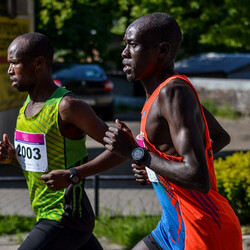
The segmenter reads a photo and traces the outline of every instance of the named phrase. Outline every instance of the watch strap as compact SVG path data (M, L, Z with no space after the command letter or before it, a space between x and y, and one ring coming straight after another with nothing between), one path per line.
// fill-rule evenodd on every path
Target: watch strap
M80 177L77 172L75 168L73 167L72 167L68 169L70 172L69 180L73 185L77 184L81 181Z
M77 175L77 172L75 168L73 167L72 167L68 169L70 172L70 178L75 175Z

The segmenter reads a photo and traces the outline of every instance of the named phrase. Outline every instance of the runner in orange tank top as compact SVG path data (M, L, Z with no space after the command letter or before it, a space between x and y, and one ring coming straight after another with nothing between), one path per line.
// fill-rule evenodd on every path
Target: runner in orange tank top
M142 111L141 132L136 141L128 127L117 119L118 128L110 127L104 139L107 149L126 158L135 160L136 164L132 164L137 182L143 184L152 183L163 209L162 218L155 230L136 245L133 250L176 249L188 249L235 250L242 249L242 239L240 225L232 209L225 198L218 194L213 164L213 155L229 143L230 137L211 114L201 105L196 91L192 85L185 76L178 75L174 70L174 60L182 40L180 28L174 19L163 13L154 13L135 20L127 29L124 38L126 46L122 53L124 69L128 80L139 80L145 89L146 95L146 101Z
M205 146L207 163L211 184L211 188L209 192L205 194L180 187L180 186L169 183L173 188L174 192L178 196L181 214L184 221L185 233L185 249L241 249L241 242L240 225L236 216L229 204L227 200L218 193L217 189L213 163L213 155L211 151L211 143L208 128L202 106L200 106L206 126L205 131ZM158 96L161 89L165 86L172 80L178 78L187 82L193 89L199 102L198 95L192 84L189 81L186 76L177 75L169 78L160 85L153 93L144 106L142 111L141 132L144 136L145 143L150 151L168 160L183 162L182 158L164 154L164 153L155 148L155 147L150 141L147 136L146 125L148 114L153 103ZM169 182L159 175L158 175L159 182ZM232 243L227 237L231 237L235 240ZM238 240L234 239L238 236ZM208 233L205 232L210 232L208 238ZM200 219L196 220L198 216Z

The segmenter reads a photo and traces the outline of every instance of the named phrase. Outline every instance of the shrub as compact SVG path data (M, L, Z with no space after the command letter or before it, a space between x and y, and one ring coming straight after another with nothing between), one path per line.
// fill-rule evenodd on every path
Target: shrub
M36 221L36 218L32 217L24 217L16 215L10 215L6 216L0 215L0 235L9 234L15 234L15 233L31 231L31 230L34 225Z
M228 104L219 105L215 100L209 99L205 99L202 101L202 105L205 107L215 116L226 118L234 119L238 118L242 116L240 112L237 111Z
M238 217L241 224L245 224L250 223L250 161L250 151L245 153L241 152L237 152L230 156L228 156L224 159L220 158L214 161L215 171L217 179L217 184L219 193L225 197L229 202Z

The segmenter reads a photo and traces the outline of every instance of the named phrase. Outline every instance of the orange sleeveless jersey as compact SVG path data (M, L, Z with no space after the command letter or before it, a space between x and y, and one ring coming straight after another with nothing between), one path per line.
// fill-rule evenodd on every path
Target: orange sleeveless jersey
M186 189L169 182L159 175L158 176L159 181L171 185L179 201L181 213L185 227L185 249L188 250L202 249L223 250L235 250L242 249L242 241L241 228L237 217L226 199L218 193L213 162L213 155L208 128L201 104L200 105L205 123L206 149L206 156L209 174L211 181L211 190L206 194L197 191ZM156 149L154 145L148 140L146 129L147 116L153 103L159 94L160 90L172 80L178 78L183 80L193 88L199 102L200 103L197 92L185 75L175 75L164 81L153 93L144 106L142 111L141 128L141 132L144 137L147 147L150 151L168 160L178 161L182 161L182 157L176 157L165 154Z

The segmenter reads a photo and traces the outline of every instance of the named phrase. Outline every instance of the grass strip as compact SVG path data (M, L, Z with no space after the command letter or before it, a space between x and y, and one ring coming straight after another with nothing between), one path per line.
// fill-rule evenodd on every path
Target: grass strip
M141 215L137 216L120 216L100 215L96 222L94 230L94 234L99 238L104 237L115 243L123 246L127 249L131 249L134 245L155 228L157 224L160 219L160 216L147 216L142 213ZM19 235L23 232L27 232L31 231L36 220L32 217L26 217L14 215L10 216L4 216L0 215L0 236L3 235L15 234ZM250 225L243 225L242 228L242 234L250 234Z

